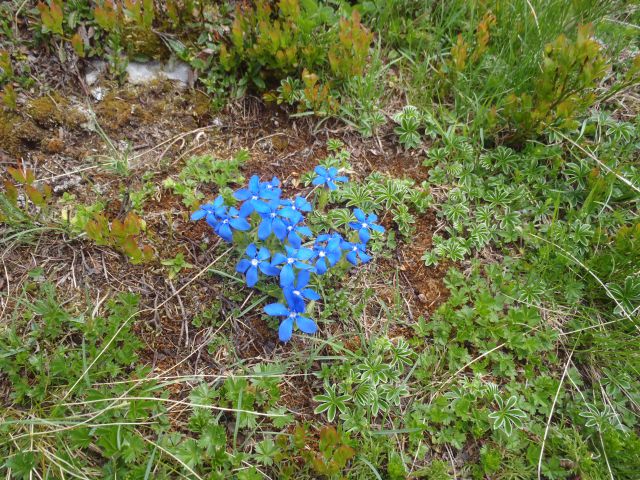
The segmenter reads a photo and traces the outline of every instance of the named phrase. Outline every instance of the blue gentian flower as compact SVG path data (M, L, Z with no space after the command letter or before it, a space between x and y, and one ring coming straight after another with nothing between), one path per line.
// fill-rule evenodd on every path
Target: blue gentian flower
M283 287L284 296L288 304L294 308L297 311L303 312L305 309L305 299L310 300L318 300L321 298L319 294L310 288L304 288L308 285L310 278L310 272L307 270L300 270L294 283Z
M372 230L383 233L386 230L381 226L374 223L378 219L377 215L373 214L366 215L361 209L357 208L353 211L358 222L349 222L350 227L358 231L359 238L361 242L366 244L369 240L371 236L370 231Z
M237 272L242 273L246 275L247 286L252 287L257 283L259 275L259 270L266 275L271 276L276 276L281 272L278 268L272 265L269 261L271 254L267 248L262 247L258 250L255 244L251 243L247 248L245 253L248 258L241 259L236 268Z
M315 264L315 273L322 275L328 270L329 266L333 266L342 258L342 248L341 250L342 237L338 234L328 235L327 233L322 235L318 236L313 248L314 252L314 257L318 259Z
M266 240L272 232L280 241L284 241L287 234L286 227L279 213L280 203L278 199L272 199L267 203L260 201L255 201L255 210L261 215L262 220L258 228L258 238L261 240Z
M287 239L290 244L295 248L300 248L302 241L301 235L302 236L308 237L312 236L312 232L310 228L304 225L298 224L298 222L293 222L285 218L284 221L286 227L287 235Z
M260 185L260 195L262 199L268 200L279 199L281 194L281 189L279 188L281 183L279 179L274 176L271 181L261 182Z
M221 214L225 212L224 200L222 196L218 196L214 202L208 204L204 204L199 207L191 216L191 221L196 221L201 219L207 217L207 220L210 224L215 223L215 218L217 214ZM211 221L208 219L211 218Z
M296 310L295 308L289 308L279 303L275 303L264 306L264 312L271 316L275 316L286 317L281 323L279 327L279 337L281 341L285 342L291 339L294 323L303 332L309 334L314 334L317 330L318 327L314 321L306 317L300 315L300 313L305 313Z
M280 271L280 286L288 286L293 284L295 278L294 267L300 270L307 270L313 267L303 262L310 260L313 256L313 251L307 248L302 247L297 249L290 246L285 246L286 255L280 252L273 254L272 265L276 265L285 264Z
M207 221L214 229L217 234L227 242L231 242L233 238L233 229L243 231L250 230L251 226L245 218L239 215L239 211L235 208L231 207L226 212L222 211L216 211L216 223L212 224L209 220L209 216L207 216Z
M358 258L363 264L368 262L372 259L366 252L366 245L362 243L355 243L343 241L341 245L341 249L346 253L346 258L351 264L356 265L358 264Z
M191 215L191 219L194 220L205 218L207 222L214 230L218 235L228 242L232 242L233 230L248 231L251 227L247 220L241 215L235 207L228 208L224 203L224 199L219 195L213 203L203 205Z
M313 185L324 185L331 190L337 190L336 182L347 182L348 178L345 176L338 176L338 169L334 167L326 168L322 166L317 166L314 170L317 175L312 182Z
M288 200L282 200L281 204L283 207L281 211L282 217L291 219L298 214L302 214L302 212L310 212L312 208L311 204L303 197L297 196L294 201Z
M240 208L240 214L246 217L255 211L255 204L262 196L262 191L259 178L257 175L253 175L250 179L247 188L237 190L233 195L238 200L244 202Z

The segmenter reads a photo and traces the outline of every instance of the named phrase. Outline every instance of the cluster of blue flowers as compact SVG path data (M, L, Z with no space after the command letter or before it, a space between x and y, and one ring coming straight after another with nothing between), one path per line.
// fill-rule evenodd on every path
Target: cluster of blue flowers
M371 258L365 249L373 231L384 232L384 228L376 223L378 217L372 213L368 215L359 209L353 210L357 222L350 222L348 226L358 232L353 241L348 241L337 232L321 234L314 239L311 229L305 225L305 213L311 212L313 208L306 198L298 196L292 200L280 198L282 193L280 180L274 176L270 181L262 181L255 175L250 178L248 186L235 192L233 197L240 202L239 208L226 205L224 199L219 196L212 203L203 205L190 216L192 220L205 220L221 238L228 242L234 242L234 231L242 232L251 240L236 268L237 272L245 275L247 286L254 287L262 275L269 277L278 277L286 305L282 303L271 303L263 309L270 316L283 317L279 329L280 341L288 341L292 336L294 325L304 333L311 334L317 332L317 324L312 320L304 316L307 301L320 300L320 295L308 286L311 274L322 275L344 258L352 264L367 263ZM335 167L328 168L317 166L312 184L332 190L337 189L337 184L348 181L347 177L339 175ZM264 243L277 247L270 250ZM262 244L256 246L255 240Z

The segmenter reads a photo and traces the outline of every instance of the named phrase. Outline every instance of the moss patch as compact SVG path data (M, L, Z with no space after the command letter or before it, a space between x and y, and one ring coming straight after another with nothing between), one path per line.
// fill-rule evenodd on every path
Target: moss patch
M30 100L27 104L26 111L36 124L45 128L50 128L64 124L64 115L67 104L67 100L56 94L51 94Z

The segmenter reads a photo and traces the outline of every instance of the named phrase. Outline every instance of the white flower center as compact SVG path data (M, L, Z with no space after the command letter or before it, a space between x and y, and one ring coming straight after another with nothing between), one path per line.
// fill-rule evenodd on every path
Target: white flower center
M253 200L257 200L258 198L258 196L256 195L254 195L250 198Z
M301 295L301 292L297 290L295 290L293 291L294 295L299 296Z
M293 230L293 226L288 226L287 229L288 231L292 231Z
M294 318L298 315L294 312L292 312L289 314L289 318Z
M354 246L352 249L352 251L357 251L357 246Z
M295 259L293 258L288 258L287 261L288 264L291 264L295 262Z
M251 265L255 267L257 266L259 262L258 261L257 259L252 259L251 261Z
M225 224L229 223L229 221L230 220L226 219L224 220L223 221L224 225Z
M296 210L296 206L294 205L291 206L292 210Z
M273 218L276 217L276 213L272 213L269 215Z
M320 251L318 255L322 258L325 257L325 253L324 251Z
M362 228L368 228L368 224L366 223L362 223Z

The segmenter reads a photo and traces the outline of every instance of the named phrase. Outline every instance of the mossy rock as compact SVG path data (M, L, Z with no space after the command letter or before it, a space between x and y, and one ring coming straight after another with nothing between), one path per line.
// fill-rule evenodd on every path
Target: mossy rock
M133 27L125 28L124 35L124 44L126 45L128 58L146 60L152 59L157 60L164 60L169 57L170 53L163 42L157 34L150 30L132 26Z
M36 124L45 128L51 128L64 124L65 112L68 102L66 99L57 94L53 94L45 95L41 97L30 100L27 104L26 109L27 114L31 117Z
M16 157L21 156L27 146L39 145L46 136L46 131L37 126L31 119L22 117L16 114L5 112L0 109L0 144L6 152Z
M111 92L98 104L95 110L98 122L108 131L116 131L128 125L132 116L132 112L131 103L118 96L115 92Z

